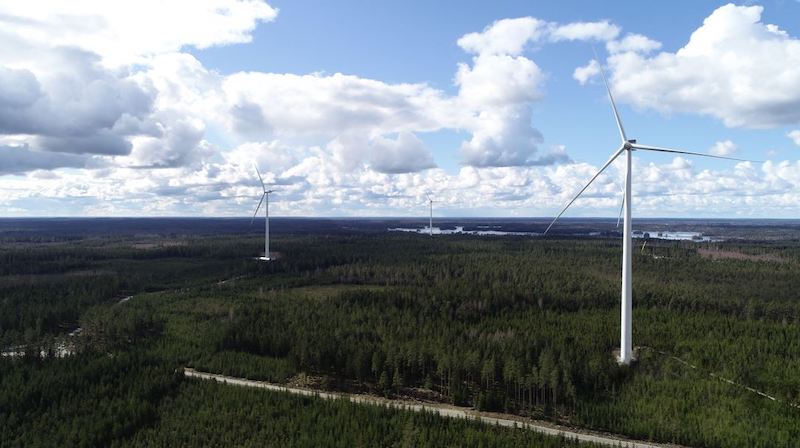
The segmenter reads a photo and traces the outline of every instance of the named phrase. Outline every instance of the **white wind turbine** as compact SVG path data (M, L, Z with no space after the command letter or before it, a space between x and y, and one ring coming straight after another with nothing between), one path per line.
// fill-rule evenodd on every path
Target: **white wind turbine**
M621 325L619 363L627 365L633 360L632 339L632 210L631 203L632 191L631 187L632 173L632 151L639 150L701 156L722 159L741 161L745 160L686 151L668 148L640 144L634 139L628 139L625 132L611 92L606 79L602 66L600 66L600 72L606 88L621 139L621 146L613 153L609 159L579 192L573 197L553 220L544 233L545 235L555 223L605 169L624 153L626 160L626 174L623 192L624 223L622 269L621 306Z
M252 224L262 203L266 200L265 207L265 249L264 256L259 258L259 260L266 261L271 261L269 243L269 195L276 190L268 190L264 183L257 166L255 166L256 171L263 190L261 197L250 224Z
M427 192L425 193L429 203L430 216L429 225L429 234L432 238L433 235L432 220L432 210L434 201L432 199L430 195Z

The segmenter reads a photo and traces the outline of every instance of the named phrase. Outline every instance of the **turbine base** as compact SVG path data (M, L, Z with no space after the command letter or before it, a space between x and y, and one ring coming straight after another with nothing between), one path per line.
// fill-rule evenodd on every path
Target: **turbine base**
M632 356L629 362L626 363L621 360L620 353L620 349L615 349L612 351L613 359L620 365L632 365L638 362L639 356L639 351L640 347L634 347L632 351Z

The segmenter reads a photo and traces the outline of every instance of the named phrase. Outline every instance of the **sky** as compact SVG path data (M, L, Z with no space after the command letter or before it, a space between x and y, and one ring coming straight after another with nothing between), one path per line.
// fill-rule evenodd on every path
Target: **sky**
M275 191L269 208L272 216L423 216L427 213L426 193L434 197L436 216L546 217L555 215L620 146L619 137L599 70L604 68L628 136L642 143L749 160L745 162L641 152L634 152L633 203L634 217L797 218L800 201L800 0L733 3L710 1L631 2L425 1L396 2L299 0L105 1L8 1L0 5L0 216L249 216L259 201L260 187L254 164ZM623 164L621 157L578 200L566 216L616 216L620 207Z

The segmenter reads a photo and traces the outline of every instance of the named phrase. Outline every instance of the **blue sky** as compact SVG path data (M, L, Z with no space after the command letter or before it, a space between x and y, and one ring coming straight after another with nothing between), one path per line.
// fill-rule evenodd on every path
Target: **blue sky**
M442 197L441 215L545 216L554 213L619 144L603 85L595 72L581 83L575 73L593 59L592 44L609 74L629 136L646 143L722 154L769 162L745 165L709 159L683 159L654 154L637 154L638 216L792 217L800 181L796 175L800 150L799 96L797 51L800 33L800 1L774 1L739 4L705 1L639 2L479 2L263 1L215 0L207 7L149 1L122 12L93 1L68 10L55 2L44 16L21 1L0 8L7 31L0 33L4 46L29 50L0 52L0 76L23 99L0 95L0 159L8 168L0 172L0 186L9 194L0 205L7 215L246 215L251 207L252 163L260 164L270 182L283 185L284 195L276 197L275 212L294 215L403 215L416 213L426 191ZM614 215L618 204L618 173L612 171L575 209L574 216ZM655 46L612 50L632 33ZM492 49L498 38L518 41L522 49ZM80 26L89 18L107 26L92 31ZM471 34L481 41L473 47L459 40ZM70 62L51 73L54 57ZM585 31L558 34L573 25ZM40 124L43 117L64 125ZM476 209L475 203L497 204Z
M609 20L630 32L642 33L663 43L663 49L673 51L685 45L690 35L714 9L727 3L723 1L618 2L570 1L549 2L501 1L486 2L438 1L375 2L366 0L341 2L294 0L270 2L280 10L280 19L256 28L251 44L191 51L207 66L223 73L242 71L287 72L291 73L338 72L391 82L420 82L454 94L457 89L453 84L454 67L469 58L456 43L460 36L478 30L499 19L526 16L561 22ZM617 133L605 94L600 84L581 86L571 77L574 68L592 58L591 44L583 42L564 42L530 49L529 53L547 73L546 96L535 108L535 120L547 143L567 145L575 159L603 163L617 144ZM621 111L625 125L640 141L704 151L720 140L733 139L742 149L741 156L759 160L767 158L766 150L774 150L778 158L796 157L797 147L784 136L791 126L765 131L731 129L711 118L685 114L665 115L633 109L622 103ZM453 172L459 168L458 147L464 136L448 129L425 137L441 166ZM800 2L792 1L758 2L765 7L764 21L778 25L792 35L800 36ZM695 162L700 167L712 167L724 162L700 159ZM664 161L665 156L643 155L647 160Z

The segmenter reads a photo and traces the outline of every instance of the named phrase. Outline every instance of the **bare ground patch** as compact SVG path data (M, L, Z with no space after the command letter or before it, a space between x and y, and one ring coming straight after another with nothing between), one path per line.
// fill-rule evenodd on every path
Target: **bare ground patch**
M167 239L150 242L139 242L131 244L132 248L140 250L149 250L165 248L172 247L178 247L185 246L189 243L184 240L165 240Z
M774 254L749 254L737 251L716 249L700 248L697 253L702 257L714 260L729 259L762 262L773 262L788 263L792 261Z

